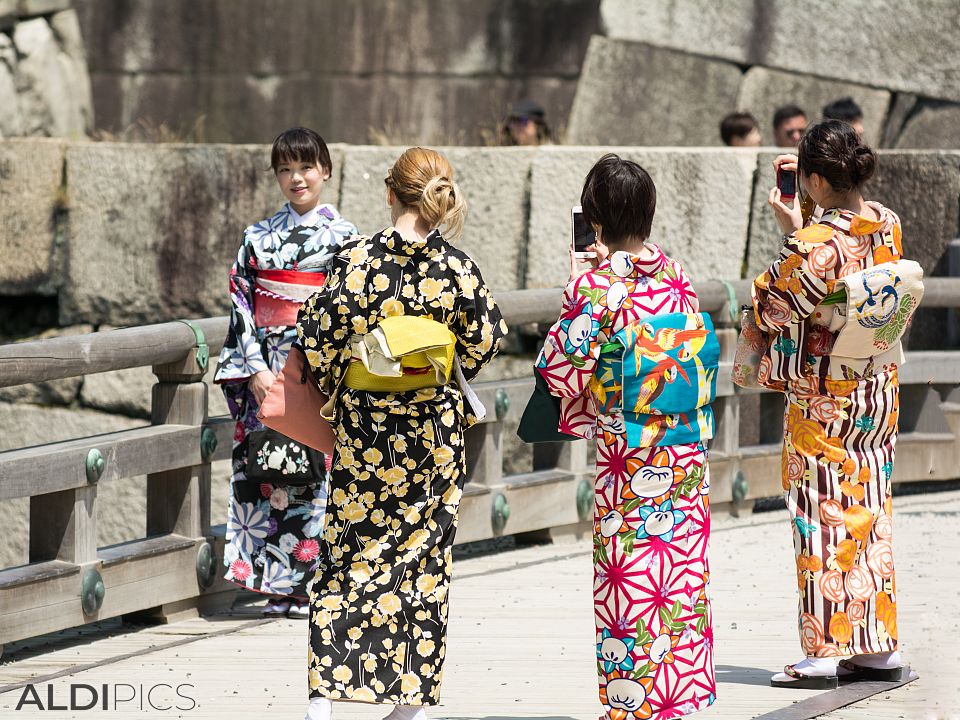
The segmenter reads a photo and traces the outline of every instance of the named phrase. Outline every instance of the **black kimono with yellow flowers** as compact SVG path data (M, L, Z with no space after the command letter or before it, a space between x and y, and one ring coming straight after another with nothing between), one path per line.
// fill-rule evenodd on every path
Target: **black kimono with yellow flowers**
M311 697L428 706L439 702L445 645L452 549L465 474L464 429L474 420L456 383L439 387L399 393L357 391L341 386L337 401L336 440L321 561L311 592L309 683ZM369 332L385 317L404 314L430 318L447 325L457 338L456 354L466 380L472 379L495 354L507 328L475 262L434 231L422 242L410 242L391 227L371 238L354 238L341 248L324 288L305 303L297 323L300 339L317 377L329 391L337 386L350 361L349 336Z

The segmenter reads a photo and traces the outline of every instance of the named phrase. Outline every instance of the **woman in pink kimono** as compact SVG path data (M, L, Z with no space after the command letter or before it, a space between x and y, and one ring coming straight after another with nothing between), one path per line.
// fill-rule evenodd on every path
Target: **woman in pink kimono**
M648 415L638 447L629 447L624 416L620 408L620 388L602 353L618 331L644 318L673 313L696 313L699 301L681 265L648 241L656 204L656 187L647 172L636 163L607 154L588 173L581 197L584 218L597 232L595 264L581 275L574 272L564 294L562 315L549 332L536 366L554 395L561 397L561 432L597 440L597 474L595 488L594 583L597 670L605 720L633 720L677 717L709 706L715 698L707 542L710 528L706 450L702 442L666 445L663 436L676 425L674 416ZM637 338L636 343L660 343L659 335Z

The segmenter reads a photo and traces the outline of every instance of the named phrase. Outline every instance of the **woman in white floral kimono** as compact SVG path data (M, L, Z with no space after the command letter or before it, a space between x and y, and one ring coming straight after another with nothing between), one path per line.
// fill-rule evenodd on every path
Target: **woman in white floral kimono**
M295 297L305 287L310 293L322 282L331 260L344 240L357 232L355 226L341 217L332 205L320 203L320 193L333 168L325 142L314 131L296 127L281 134L274 142L271 161L279 185L288 202L274 215L247 228L230 276L231 317L229 331L215 375L215 382L221 383L230 411L236 422L225 556L226 579L248 589L271 596L264 612L266 616L308 617L308 584L317 566L327 492L325 484L289 485L251 482L246 477L249 434L263 428L256 416L261 401L283 365L296 334L296 314L304 297Z

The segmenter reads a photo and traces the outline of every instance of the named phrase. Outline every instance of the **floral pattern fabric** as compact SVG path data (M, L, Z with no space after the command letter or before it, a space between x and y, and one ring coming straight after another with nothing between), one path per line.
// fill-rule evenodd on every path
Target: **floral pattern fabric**
M678 717L709 706L715 699L712 616L708 591L709 479L706 450L702 443L654 446L658 433L648 433L641 447L628 447L619 386L600 359L604 344L623 328L643 318L676 312L697 313L699 302L680 264L664 255L656 246L648 244L652 257L616 252L596 269L583 274L565 289L561 318L549 332L536 366L554 394L561 396L561 431L597 439L593 556L596 657L600 699L610 720L640 720Z
M791 517L796 559L796 578L800 595L798 624L802 649L811 658L894 651L897 647L896 586L893 560L891 486L899 409L897 368L891 357L855 359L828 355L837 334L818 322L819 304L840 278L902 256L901 233L898 218L885 207L870 203L880 216L877 222L843 210L827 210L819 222L791 235L776 262L754 282L754 304L759 328L767 333L768 349L761 362L761 377L768 386L786 392L782 465L782 483ZM770 379L789 366L784 382Z
M318 379L329 389L340 387L336 405L336 441L330 481L331 491L322 558L311 593L308 681L310 697L428 706L439 702L445 647L452 551L465 475L464 432L473 419L456 384L397 393L359 391L339 385L350 360L349 336L373 330L383 318L399 315L428 317L447 326L456 337L456 356L468 381L494 356L507 329L474 261L434 231L422 242L410 242L391 228L370 238L357 238L339 252L326 286L303 306L298 324L301 340Z
M249 378L263 370L280 373L297 332L294 326L257 327L254 320L255 280L259 270L297 270L307 272L326 272L336 251L347 237L356 234L356 228L329 205L324 205L306 222L297 222L288 203L272 216L247 228L230 275L231 316L228 333L213 379L221 385L232 417L236 420L233 442L231 486L225 553L226 579L253 591L307 600L307 586L318 563L320 534L322 530L327 491L325 484L290 486L248 482L245 475L249 433L264 429L256 416L259 407L249 387Z

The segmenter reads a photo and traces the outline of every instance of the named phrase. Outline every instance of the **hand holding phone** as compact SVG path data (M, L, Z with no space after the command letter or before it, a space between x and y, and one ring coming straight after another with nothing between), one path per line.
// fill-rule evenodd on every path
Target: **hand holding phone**
M581 262L587 262L596 258L596 253L588 249L596 243L596 234L584 219L581 206L574 206L571 211L571 249L575 259Z
M777 167L777 177L776 181L780 194L780 199L785 203L790 202L797 196L797 179L796 172L787 170L786 171L782 165Z

